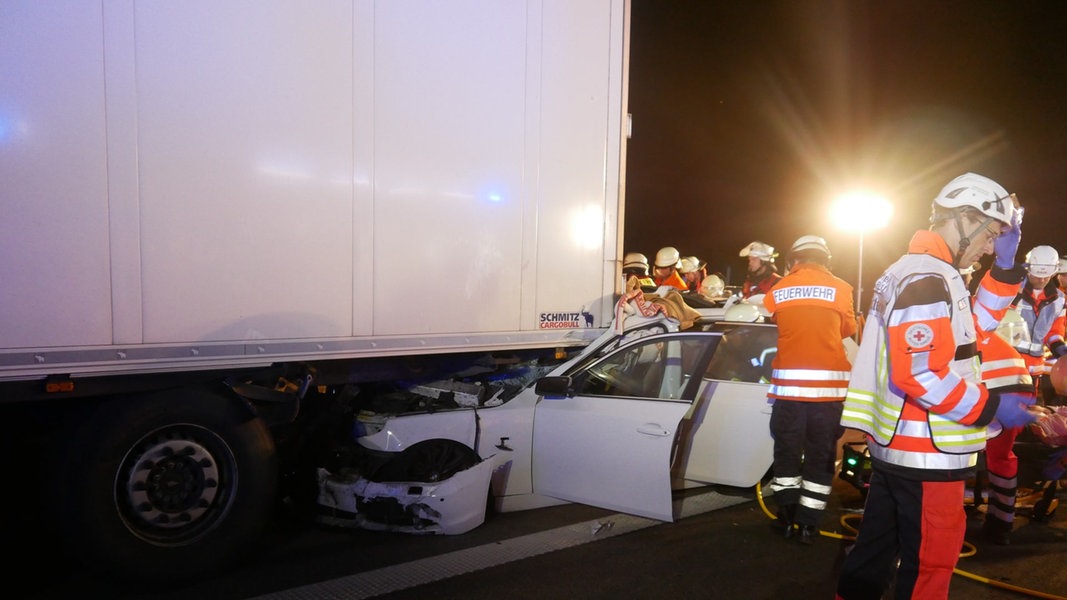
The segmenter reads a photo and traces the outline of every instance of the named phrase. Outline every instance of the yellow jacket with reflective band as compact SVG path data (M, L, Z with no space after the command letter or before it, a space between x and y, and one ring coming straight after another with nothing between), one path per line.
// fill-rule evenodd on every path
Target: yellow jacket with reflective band
M996 406L987 406L988 392L980 382L975 326L969 293L957 269L951 263L951 254L943 239L931 231L919 231L912 237L908 253L891 266L877 281L872 304L852 372L841 421L844 426L867 432L871 458L910 469L939 471L938 478L946 478L946 472L959 472L959 478L976 464L976 453L985 447L987 425Z

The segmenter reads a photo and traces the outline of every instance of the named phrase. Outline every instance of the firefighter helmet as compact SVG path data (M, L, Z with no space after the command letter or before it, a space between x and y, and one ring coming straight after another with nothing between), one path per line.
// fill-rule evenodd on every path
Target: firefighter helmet
M1067 257L1061 257L1059 260L1057 274L1067 274Z
M984 176L973 173L966 173L955 178L942 188L934 200L935 205L947 208L970 207L995 220L1007 225L1011 225L1015 210L1015 198L998 183Z
M713 274L704 278L700 285L700 293L710 298L718 298L723 295L725 288L725 284L721 277L715 274Z
M741 249L739 256L744 257L755 257L765 261L772 262L777 255L773 247L765 243L758 241L753 241L745 247Z
M747 302L738 302L726 309L724 316L724 320L738 322L747 322L752 323L761 321L763 316L757 305Z
M694 256L688 256L681 259L680 263L679 272L682 274L692 273L699 270L703 266L700 260Z
M1045 245L1033 247L1026 255L1025 260L1027 264L1027 271L1032 276L1041 278L1050 277L1054 275L1058 272L1060 263L1058 253L1053 247Z
M658 268L678 268L680 265L680 253L675 247L663 247L657 252L655 260L655 266Z
M633 269L641 272L642 274L647 275L649 270L649 265L647 257L641 253L632 252L626 254L624 258L623 269L624 271Z
M825 254L828 259L832 256L825 240L821 237L813 235L804 235L797 239L791 248L790 252L794 253L807 250L818 250Z

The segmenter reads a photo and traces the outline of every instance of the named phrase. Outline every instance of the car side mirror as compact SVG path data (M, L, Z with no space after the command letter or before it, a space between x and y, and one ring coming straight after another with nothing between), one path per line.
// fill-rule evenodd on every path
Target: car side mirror
M572 380L570 376L546 376L538 380L535 385L535 393L549 399L556 399L569 397L572 393Z

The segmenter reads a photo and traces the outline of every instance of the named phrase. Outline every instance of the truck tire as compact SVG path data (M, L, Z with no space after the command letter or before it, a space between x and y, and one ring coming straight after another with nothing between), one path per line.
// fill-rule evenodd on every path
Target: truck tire
M77 559L130 580L169 582L188 580L229 566L260 536L275 505L277 474L274 444L268 428L239 399L209 390L172 390L146 396L117 398L107 401L73 431L62 460L46 473L45 519L58 526L58 532Z

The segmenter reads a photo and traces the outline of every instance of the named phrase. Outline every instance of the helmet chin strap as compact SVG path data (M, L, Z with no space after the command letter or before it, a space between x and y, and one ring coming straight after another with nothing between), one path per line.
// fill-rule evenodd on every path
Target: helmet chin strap
M974 237L980 232L986 229L989 224L996 220L991 217L986 217L979 227L974 230L970 235L965 235L961 217L961 213L957 213L954 218L960 238L958 245L958 249L954 258L954 264L958 269L961 265L960 261Z

